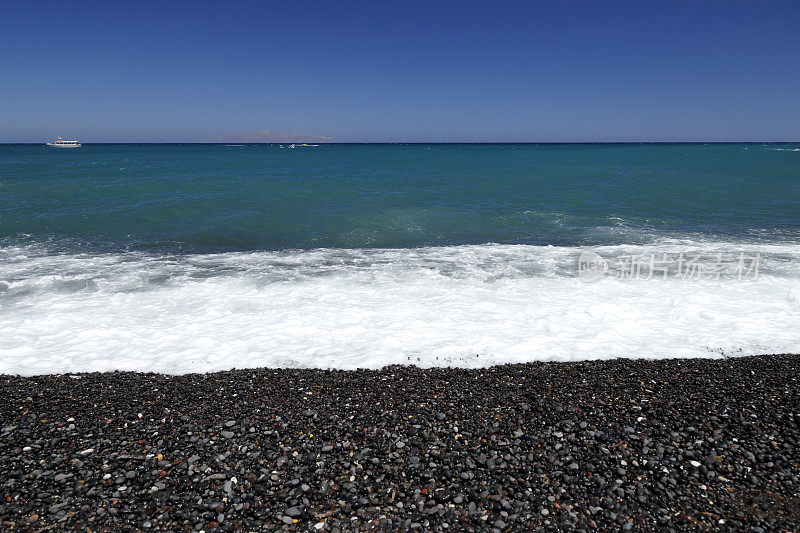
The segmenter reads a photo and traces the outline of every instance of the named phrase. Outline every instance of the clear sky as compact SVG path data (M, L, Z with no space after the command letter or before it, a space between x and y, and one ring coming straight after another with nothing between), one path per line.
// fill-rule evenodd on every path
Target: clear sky
M324 135L340 141L569 141L800 140L800 2L781 2L502 2L372 1L362 2L205 2L201 1L61 2L0 0L0 142L38 142L61 136L90 141L199 141L237 132L267 131Z

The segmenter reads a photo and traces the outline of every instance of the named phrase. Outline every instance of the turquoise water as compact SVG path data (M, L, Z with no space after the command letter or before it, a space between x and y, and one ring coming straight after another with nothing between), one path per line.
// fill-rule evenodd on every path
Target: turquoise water
M327 145L290 149L272 145L87 145L77 150L59 150L37 145L0 145L0 236L5 244L48 242L52 245L103 250L129 249L204 252L235 250L416 247L490 243L585 245L648 241L663 235L707 235L749 239L794 240L800 237L800 155L792 144L594 144L586 145Z
M539 360L563 361L617 357L711 357L800 351L800 151L786 144L590 144L586 145L326 145L294 148L266 145L89 145L71 151L31 145L0 145L0 373L38 373L123 370L177 373L255 367L379 368L388 364L474 367ZM644 265L660 264L665 275L626 275L632 257ZM580 275L579 258L588 257L601 275L589 279ZM685 264L693 264L697 277L685 276Z

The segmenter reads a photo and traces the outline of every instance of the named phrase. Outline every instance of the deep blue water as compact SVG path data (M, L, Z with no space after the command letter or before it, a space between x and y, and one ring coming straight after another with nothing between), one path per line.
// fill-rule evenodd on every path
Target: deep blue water
M0 245L47 243L51 249L126 250L198 252L324 248L390 248L492 243L570 246L647 242L663 236L706 236L711 238L796 242L800 237L800 153L793 144L547 144L513 145L325 145L291 149L273 145L140 145L84 145L81 149L63 150L37 145L0 145Z
M175 373L256 367L379 368L388 364L480 366L537 360L568 360L614 357L695 357L800 352L800 151L787 144L589 144L581 145L329 145L289 148L267 145L88 145L72 151L32 145L0 145L0 372L29 374L109 370L157 371ZM600 266L600 276L588 280L579 273L581 256ZM658 260L660 275L628 276L634 257L651 275Z

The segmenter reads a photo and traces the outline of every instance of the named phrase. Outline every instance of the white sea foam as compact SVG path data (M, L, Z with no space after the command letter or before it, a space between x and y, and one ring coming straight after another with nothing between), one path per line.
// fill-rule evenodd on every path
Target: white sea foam
M562 361L618 357L706 357L800 351L800 244L747 245L663 240L651 246L615 246L594 249L604 257L692 250L708 255L745 253L763 255L758 280L619 280L607 278L587 285L576 277L579 248L491 245L390 250L322 250L177 256L51 254L33 247L0 249L0 373L26 374L127 370L181 373L252 367L378 368L388 364L474 367L538 360Z

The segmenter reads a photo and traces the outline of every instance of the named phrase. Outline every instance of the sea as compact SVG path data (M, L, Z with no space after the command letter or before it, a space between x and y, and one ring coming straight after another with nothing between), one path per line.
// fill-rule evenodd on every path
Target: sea
M320 146L191 144L85 144L81 149L56 149L40 145L0 145L0 373L25 375L122 370L178 374L254 367L379 368L389 365L480 367L509 363L627 358L721 357L800 352L800 152L798 143L695 144L324 144Z

